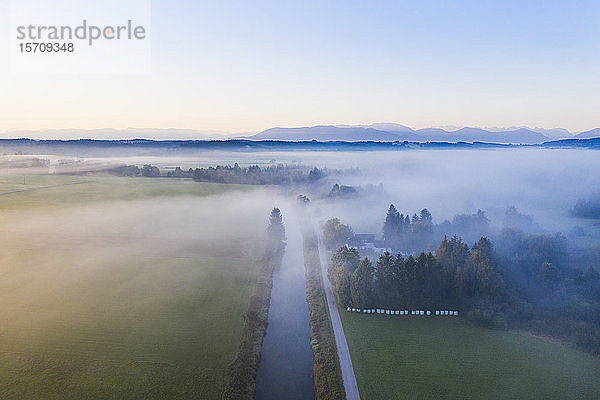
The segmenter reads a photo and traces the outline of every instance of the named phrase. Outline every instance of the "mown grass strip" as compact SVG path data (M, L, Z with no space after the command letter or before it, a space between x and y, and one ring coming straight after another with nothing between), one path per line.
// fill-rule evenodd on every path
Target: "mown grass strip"
M314 366L315 400L342 400L346 398L333 329L330 318L321 272L317 237L313 229L305 227L303 231L304 257L306 271L307 301L310 313L310 326L311 346L314 356Z

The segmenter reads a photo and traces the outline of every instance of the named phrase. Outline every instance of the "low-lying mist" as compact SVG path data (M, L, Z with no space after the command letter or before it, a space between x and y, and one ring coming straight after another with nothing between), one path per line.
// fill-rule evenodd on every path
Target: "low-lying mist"
M45 345L51 336L67 336L66 325L75 330L81 328L80 315L97 316L97 320L84 322L86 329L118 320L137 318L152 318L152 308L161 309L171 303L198 297L204 290L207 296L215 296L210 289L215 285L225 292L230 288L238 290L237 284L240 280L251 288L263 252L266 222L270 210L278 204L277 195L272 190L258 189L247 192L232 191L225 194L202 197L161 197L137 200L102 202L73 206L16 210L3 210L0 214L0 296L3 306L0 312L0 320L5 335L3 341L17 340L9 346L15 350ZM244 271L232 268L226 275L218 272L218 268L229 269L228 259L247 266ZM246 304L247 296L238 294L232 303ZM186 312L185 308L173 307L173 313ZM231 281L223 281L222 275L231 277Z
M600 157L593 151L521 149L505 149L501 150L435 150L330 154L327 166L342 168L357 168L360 172L344 178L342 183L348 185L382 184L386 194L367 195L362 201L352 202L348 208L343 201L321 206L324 214L341 217L358 230L380 233L387 208L393 202L400 212L413 214L425 207L433 214L434 222L439 223L461 213L473 214L479 209L486 211L493 227L502 227L507 207L514 206L521 213L533 216L536 223L544 230L566 232L582 222L569 217L569 211L577 200L598 191L600 186Z

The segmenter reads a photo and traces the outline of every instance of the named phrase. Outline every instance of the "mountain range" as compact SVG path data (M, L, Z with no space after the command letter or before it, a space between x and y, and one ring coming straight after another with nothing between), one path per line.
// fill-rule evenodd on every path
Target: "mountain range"
M246 138L253 140L266 140L299 141L311 140L324 141L405 141L426 142L430 141L441 142L478 142L524 144L537 144L560 138L571 138L570 132L562 128L548 129L518 127L505 129L493 128L486 129L467 127L456 129L428 128L415 130L403 125L391 123L378 123L370 125L358 125L354 126L348 125L322 125L309 127L283 128L279 127L269 129ZM585 138L600 137L600 128L580 133L576 138Z
M573 137L579 139L584 139L595 138L600 137L600 128L596 128L591 130L580 133Z
M64 140L90 138L101 140L138 139L161 140L226 140L230 139L292 141L341 141L354 142L363 141L386 142L480 142L510 144L538 144L558 139L587 139L600 137L600 128L574 134L563 128L548 129L523 127L495 128L450 127L415 129L396 123L376 123L368 125L321 125L306 127L283 128L281 127L271 128L258 133L235 134L216 131L203 131L188 129L131 128L123 129L108 128L87 130L83 129L34 130L14 130L0 133L0 138L20 138Z

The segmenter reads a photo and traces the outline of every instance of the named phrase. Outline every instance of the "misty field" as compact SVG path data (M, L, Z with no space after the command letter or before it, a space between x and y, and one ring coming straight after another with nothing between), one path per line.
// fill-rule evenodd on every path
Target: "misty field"
M163 197L188 196L205 196L234 191L248 191L254 188L243 185L229 185L195 182L191 180L168 178L129 178L86 176L56 175L51 174L39 175L24 175L9 174L0 176L0 210L7 211L26 208L41 208L75 206L79 206L93 202L124 201Z
M564 345L530 335L513 332L491 330L476 326L462 319L404 318L354 314L341 310L341 315L351 354L362 400L411 399L422 398L451 399L596 399L600 391L600 365L597 358Z
M225 371L237 348L243 320L262 256L266 218L272 204L261 191L233 185L204 184L176 179L110 178L70 176L33 176L26 179L26 188L62 185L0 195L0 399L83 399L126 398L154 399L220 398ZM23 176L1 176L0 192L23 189Z

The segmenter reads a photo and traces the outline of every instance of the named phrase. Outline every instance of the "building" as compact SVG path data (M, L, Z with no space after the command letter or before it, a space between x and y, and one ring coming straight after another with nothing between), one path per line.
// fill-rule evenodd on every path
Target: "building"
M377 258L387 251L391 253L391 248L387 248L384 241L375 239L376 235L369 233L361 233L353 235L355 236L347 243L347 247L353 247L357 249L361 255L366 257Z

